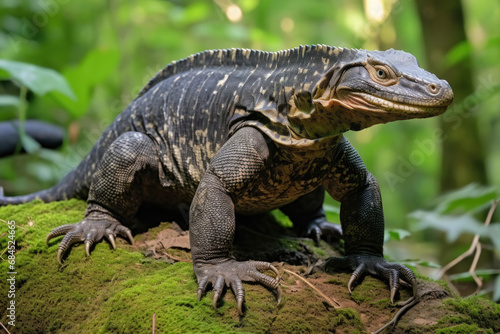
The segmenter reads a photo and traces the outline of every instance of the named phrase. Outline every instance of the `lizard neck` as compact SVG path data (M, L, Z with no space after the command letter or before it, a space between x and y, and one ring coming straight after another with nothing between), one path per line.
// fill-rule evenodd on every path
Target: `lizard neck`
M291 132L298 137L310 139L316 139L339 135L349 130L350 126L349 122L341 117L340 112L336 113L330 113L320 108L315 108L309 112L300 111L292 106L287 116Z
M357 131L367 128L376 124L385 123L389 121L368 113L365 113L361 110L354 110L345 106L339 101L337 105L325 107L318 103L310 112L304 112L292 107L287 116L290 127L294 134L302 138L315 139L339 135L350 130Z

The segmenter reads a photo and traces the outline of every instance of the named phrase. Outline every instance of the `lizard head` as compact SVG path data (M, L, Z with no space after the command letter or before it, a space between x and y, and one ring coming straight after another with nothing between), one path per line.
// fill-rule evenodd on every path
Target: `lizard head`
M373 51L357 50L353 61L353 49L345 56L340 53L337 65L328 72L318 86L313 97L313 103L328 112L341 113L343 120L348 122L350 130L360 130L375 124L405 119L432 117L443 113L451 103L453 99L453 92L447 81L438 79L435 75L421 68L414 56L408 53L391 49L386 51ZM350 61L344 60L350 58Z

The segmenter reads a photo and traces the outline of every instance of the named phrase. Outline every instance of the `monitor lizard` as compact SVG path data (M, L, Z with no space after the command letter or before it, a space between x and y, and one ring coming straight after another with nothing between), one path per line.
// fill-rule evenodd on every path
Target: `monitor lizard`
M279 208L311 236L342 236L345 242L345 257L327 259L325 267L353 270L347 289L361 276L368 274L387 280L390 286L392 303L402 280L412 286L415 296L417 283L414 273L405 266L385 260L383 256L384 220L379 185L343 133L350 130L358 131L380 123L441 115L454 98L448 83L421 68L413 55L398 50L370 51L318 45L311 45L275 52L241 49L209 50L167 65L145 86L134 101L114 120L81 163L52 188L24 196L10 197L0 196L0 205L17 204L37 199L47 202L75 198L87 199L88 205L82 222L57 227L47 236L47 240L64 234L56 257L60 263L64 254L74 243L83 242L88 256L92 245L105 237L115 249L115 237L121 236L133 243L132 233L127 225L143 203L174 209L183 203L190 203L189 226L193 267L198 283L198 300L209 284L213 285L215 306L225 286L231 287L235 294L240 315L245 296L243 282L257 282L279 292L279 279L261 272L268 270L279 272L271 263L259 261L237 261L231 254L235 228L235 214L256 214ZM322 207L325 190L341 204L340 213L341 228L327 221Z

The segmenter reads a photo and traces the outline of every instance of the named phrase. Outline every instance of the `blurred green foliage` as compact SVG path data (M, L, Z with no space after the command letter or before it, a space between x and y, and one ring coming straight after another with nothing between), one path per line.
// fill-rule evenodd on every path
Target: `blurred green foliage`
M117 114L130 103L145 83L158 71L170 62L206 49L242 47L273 51L309 44L321 43L352 48L383 49L391 47L415 54L424 68L426 63L419 17L414 0L327 0L292 1L284 0L144 0L140 1L108 0L69 1L65 0L3 0L0 4L0 58L30 63L53 69L63 74L76 95L76 101L58 93L42 96L28 92L27 117L49 121L68 129L68 141L61 152L44 152L28 156L22 155L0 160L0 184L7 194L24 194L53 185L66 172L78 163ZM437 134L438 120L434 118L375 126L360 132L351 132L346 135L362 156L369 170L377 177L381 187L388 228L393 230L392 238L403 238L408 224L407 213L430 205L439 194L440 144L445 138ZM463 0L468 40L460 43L448 53L442 66L450 66L471 58L476 89L468 104L476 115L484 149L489 183L500 185L500 141L499 86L500 33L498 26L500 2ZM17 118L16 97L20 88L5 80L0 82L0 93L9 96L0 98L0 121ZM326 202L330 219L338 222L338 204L329 197ZM429 240L436 238L432 233L423 232L413 236ZM456 122L469 122L466 113Z
M470 244L473 239L471 235L480 236L481 248L492 249L494 254L500 254L500 223L491 221L491 217L487 217L487 224L479 221L474 215L485 211L486 209L495 210L498 203L492 204L499 198L500 194L499 189L494 187L483 187L472 184L456 191L444 195L440 197L434 210L427 211L419 210L414 212L409 216L417 222L414 226L414 230L430 229L444 233L449 244L455 241L461 236L465 235L469 236ZM493 265L493 268L474 270L476 275L482 278L486 287L479 293L484 294L491 294L494 301L500 301L500 270ZM449 276L450 280L458 282L475 282L470 270L468 271ZM474 249L469 256L472 256L475 252L477 257L481 256L481 250ZM488 280L494 283L488 285Z

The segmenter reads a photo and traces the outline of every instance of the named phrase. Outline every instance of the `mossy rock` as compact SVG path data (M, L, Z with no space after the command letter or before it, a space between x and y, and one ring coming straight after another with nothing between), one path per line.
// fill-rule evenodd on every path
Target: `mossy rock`
M196 299L196 280L190 263L169 261L145 256L145 251L134 247L121 240L117 240L117 249L113 251L107 242L97 244L90 257L86 258L83 246L73 247L62 267L56 262L58 238L45 245L45 237L51 229L62 224L78 222L82 219L86 205L83 201L72 200L46 204L38 202L0 208L0 249L2 256L0 267L0 321L12 333L151 333L154 314L156 333L263 333L363 333L375 331L392 318L399 308L389 304L389 292L385 283L370 277L365 278L362 283L356 286L352 295L348 294L346 287L350 275L342 273L317 273L307 276L308 281L328 296L337 300L341 307L332 307L298 277L283 273L283 301L277 306L275 296L261 285L245 284L246 298L244 317L238 315L233 294L229 291L223 295L216 311L212 307L212 292L208 292L199 303ZM440 284L419 278L419 289L423 296L421 302L405 314L392 332L399 333L500 333L500 306L478 297L464 299L452 297ZM250 235L252 248L264 250L251 255L269 260L278 254L302 253L297 257L327 256L332 252L326 244L319 248L308 242L283 239L278 242L241 230L237 237L238 243L245 244L244 235ZM15 221L16 250L15 255L15 298L10 298L7 278L11 277L7 249L10 234L7 221ZM10 325L5 305L9 305L15 299L15 327ZM298 272L305 271L305 267L285 264L280 268ZM143 239L157 235L153 230L135 238ZM402 301L411 295L404 287L399 297ZM157 230L170 225L162 224Z

